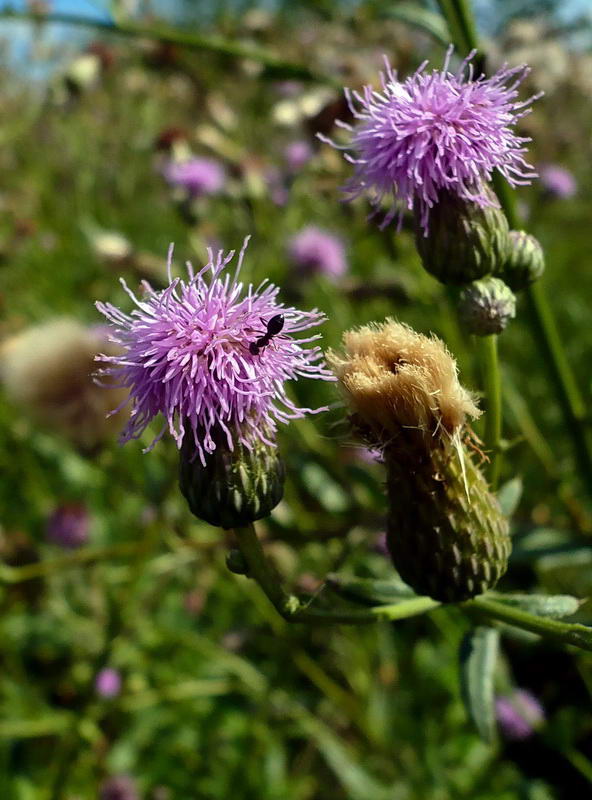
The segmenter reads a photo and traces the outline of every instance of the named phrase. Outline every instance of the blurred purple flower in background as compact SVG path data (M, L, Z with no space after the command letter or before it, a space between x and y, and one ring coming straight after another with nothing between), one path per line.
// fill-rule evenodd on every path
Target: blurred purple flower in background
M99 795L99 800L140 800L140 796L133 778L127 775L121 775L109 778L104 781L100 788Z
M291 260L296 267L304 273L319 273L333 279L341 277L347 270L347 261L343 241L338 237L323 229L313 226L307 226L289 240L288 247L288 253Z
M496 715L502 734L509 740L521 740L529 737L540 727L544 720L544 710L541 704L532 693L524 689L517 689L510 695L496 697L495 705Z
M46 531L48 540L64 549L75 549L84 545L88 540L90 525L90 519L86 508L81 504L72 504L61 505L50 515L47 521Z
M539 172L542 184L548 193L558 198L565 199L574 196L577 191L577 183L574 175L568 170L556 164L547 164L539 166Z
M106 699L110 699L120 694L122 682L120 673L115 668L106 667L99 671L95 680L95 687L97 694Z
M288 169L293 173L297 172L301 169L312 159L314 152L310 144L305 140L295 140L287 145L284 151L284 156Z
M188 160L180 161L171 160L167 162L163 170L164 177L172 186L184 189L193 197L219 193L224 186L226 179L226 174L224 169L218 161L208 158L194 157Z
M172 247L168 259L169 287L157 292L144 282L145 293L140 300L121 282L137 307L129 316L111 304L98 302L97 307L114 326L111 338L123 347L123 356L100 355L97 359L110 365L99 373L113 377L130 390L133 407L129 421L121 436L122 443L139 437L152 419L161 412L165 418L164 425L148 449L152 448L168 429L180 449L186 431L194 440L197 454L205 465L205 455L216 450L216 436L224 436L231 451L238 441L249 448L258 440L273 444L277 423L325 410L299 408L288 397L283 383L302 377L333 380L332 373L323 365L320 347L303 347L318 338L319 334L296 340L293 335L319 325L326 317L317 310L304 312L277 302L279 288L264 281L256 290L250 283L245 289L238 279L248 238L241 251L233 277L223 273L234 257L234 250L228 254L208 252L209 262L195 274L188 263L189 280L173 279L171 273ZM267 332L267 322L279 315L283 316L282 331L255 354L252 345Z
M354 175L344 188L349 200L370 191L372 203L376 206L391 192L395 200L381 227L387 226L396 216L400 220L404 208L417 210L422 229L427 232L430 208L439 201L440 192L447 191L483 207L493 203L485 185L497 169L512 186L527 184L536 174L524 159L526 138L516 135L513 129L517 121L528 112L534 97L517 102L517 88L528 72L527 66L504 67L488 79L483 76L473 79L472 53L461 64L456 73L448 71L453 48L449 48L442 71L426 72L427 62L423 63L414 74L401 82L387 61L385 73L381 73L382 92L368 85L361 92L346 90L346 97L357 124L336 123L351 134L349 144L341 146L319 133L319 139L346 152L346 159L354 164Z

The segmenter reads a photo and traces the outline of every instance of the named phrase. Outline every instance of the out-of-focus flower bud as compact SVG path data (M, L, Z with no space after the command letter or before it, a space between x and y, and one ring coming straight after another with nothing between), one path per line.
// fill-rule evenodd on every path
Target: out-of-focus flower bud
M501 333L506 327L509 321L515 317L516 309L516 299L511 289L499 278L488 277L475 281L462 290L459 300L459 314L469 332L479 336L485 336Z
M121 690L122 682L120 673L115 668L107 667L99 671L95 679L95 688L98 695L106 699L111 699L117 696Z

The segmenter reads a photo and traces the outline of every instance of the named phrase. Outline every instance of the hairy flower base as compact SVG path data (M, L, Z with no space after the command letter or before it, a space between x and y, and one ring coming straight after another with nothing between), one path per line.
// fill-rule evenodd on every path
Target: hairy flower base
M492 589L506 570L511 547L508 522L503 516L497 500L489 491L486 481L466 449L439 449L432 452L430 459L422 464L411 464L401 457L400 449L394 448L385 452L389 506L387 526L387 543L394 565L403 580L411 586L417 594L426 595L443 602L460 602Z
M499 171L512 186L527 184L536 174L524 158L528 138L518 136L513 129L519 119L527 113L534 97L522 102L517 101L517 88L528 72L525 66L503 68L489 78L481 75L474 79L471 61L476 52L470 54L455 73L448 71L453 47L449 47L442 71L426 72L427 62L423 63L415 73L402 82L387 62L385 73L381 73L381 91L366 85L361 92L346 90L346 96L357 125L337 123L349 133L350 143L342 146L319 134L321 140L349 153L344 157L354 165L354 175L344 188L349 199L368 193L377 208L385 196L393 194L395 204L382 225L387 225L405 209L418 208L421 228L427 232L431 210L439 201L440 191L447 191L483 207L491 206L492 198L483 190L495 170Z
M188 281L171 277L172 249L169 253L169 285L164 291L155 291L144 281L144 297L138 298L121 282L137 308L128 315L111 304L97 303L97 307L115 327L111 339L122 347L124 355L114 356L103 355L98 359L110 365L99 373L112 376L130 392L132 403L130 420L121 437L123 442L139 437L152 419L161 412L166 422L151 447L169 430L179 448L188 436L203 466L219 444L219 434L223 433L224 447L230 450L239 445L250 448L258 442L274 444L277 423L325 410L299 408L288 397L284 383L302 377L333 380L331 373L323 366L321 348L304 346L321 337L294 338L298 334L319 324L326 318L318 310L304 312L278 302L279 289L265 281L257 288L237 282L248 238L233 276L222 274L233 258L234 250L227 255L209 252L210 260L196 275L188 263ZM270 322L279 319L282 323L278 332Z

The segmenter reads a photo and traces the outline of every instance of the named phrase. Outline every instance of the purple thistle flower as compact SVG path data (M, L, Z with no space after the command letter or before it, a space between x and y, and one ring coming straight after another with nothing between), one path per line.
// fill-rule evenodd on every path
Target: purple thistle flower
M223 188L226 178L225 170L217 160L206 158L194 157L184 161L171 160L164 166L163 173L165 178L170 185L184 189L193 197L218 193Z
M157 292L144 281L145 296L138 300L122 279L122 285L137 307L129 315L108 303L96 303L97 309L108 318L115 328L111 339L122 346L124 353L118 356L101 355L96 358L108 364L99 374L116 376L120 385L129 389L133 407L129 421L121 436L122 443L139 437L152 419L161 412L166 417L163 427L147 450L151 449L168 429L180 449L186 430L193 438L197 453L204 467L206 454L214 452L217 438L223 436L231 450L238 441L250 449L257 440L273 445L277 423L326 410L299 408L288 397L283 383L302 377L333 380L332 374L324 365L320 348L302 346L319 339L320 334L295 340L294 335L320 324L326 317L317 310L303 312L278 302L279 288L264 281L256 289L250 284L245 289L238 279L248 238L240 253L234 277L222 274L235 255L208 250L209 261L196 275L187 263L189 280L171 277L172 246L168 258L169 287ZM283 329L254 354L252 345L266 333L269 321L280 314L284 319Z
M99 671L95 679L95 687L97 694L104 698L109 699L115 697L120 693L122 682L120 673L116 669L107 667Z
M317 134L319 139L339 149L354 152L344 157L354 165L354 175L344 187L348 200L370 191L373 205L378 206L386 195L392 193L395 203L380 227L385 227L397 216L400 225L403 208L417 210L422 229L427 233L430 209L437 203L441 192L446 191L484 207L494 204L485 187L496 168L512 186L528 184L537 175L523 158L529 138L517 136L513 129L517 120L531 111L528 107L539 95L517 102L517 88L529 71L526 66L504 67L488 79L483 74L474 80L472 60L475 50L462 63L456 73L448 71L453 48L448 49L443 69L426 73L427 60L412 76L401 82L385 58L386 72L380 74L382 91L366 85L362 92L345 90L349 108L358 122L355 126L338 121L338 125L351 133L350 143L342 147L321 134Z
M541 181L544 187L550 195L563 199L569 198L574 196L577 190L577 183L573 174L568 170L556 164L547 164L539 167Z
M306 273L320 273L334 279L342 276L347 271L347 263L344 246L341 239L325 230L314 226L306 226L288 242L288 254L295 266Z
M521 740L530 737L544 720L544 710L540 702L529 691L522 689L517 689L511 695L497 697L495 703L496 716L503 735L509 740Z
M99 795L99 800L140 800L140 796L137 790L135 782L133 778L127 775L120 775L106 779L102 784L100 788Z
M89 516L85 506L78 504L66 504L57 508L48 518L46 530L48 540L64 549L75 549L84 545L88 539L90 524Z

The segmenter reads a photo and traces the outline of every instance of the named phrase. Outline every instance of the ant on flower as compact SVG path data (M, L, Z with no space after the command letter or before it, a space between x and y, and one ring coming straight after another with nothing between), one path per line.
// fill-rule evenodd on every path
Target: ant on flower
M266 332L254 341L249 344L249 352L253 355L259 355L262 348L266 347L271 341L273 337L279 335L285 325L285 319L283 314L277 314L269 319L266 324Z

